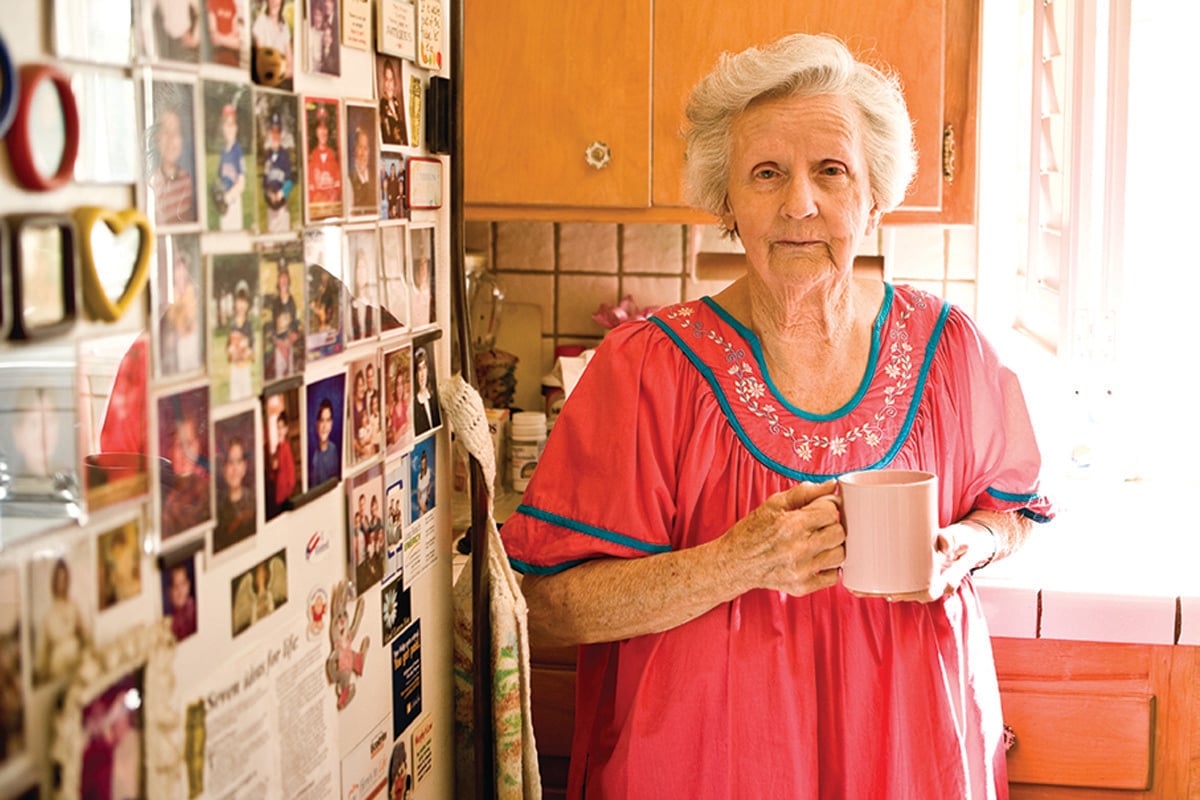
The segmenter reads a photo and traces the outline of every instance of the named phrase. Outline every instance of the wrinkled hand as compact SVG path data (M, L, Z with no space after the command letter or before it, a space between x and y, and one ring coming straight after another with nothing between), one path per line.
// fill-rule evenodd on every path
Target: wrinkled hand
M838 578L838 570L845 557L845 532L841 520L841 498L835 494L836 480L820 484L802 483L773 495L738 522L721 537L722 555L737 579L747 581L750 588L772 589L799 596L834 585Z

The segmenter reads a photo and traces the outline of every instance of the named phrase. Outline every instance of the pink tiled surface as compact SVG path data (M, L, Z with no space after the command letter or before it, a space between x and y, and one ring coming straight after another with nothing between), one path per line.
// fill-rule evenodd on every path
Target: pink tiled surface
M685 230L682 225L625 224L623 228L622 263L624 272L682 274L684 251L683 245Z
M559 271L616 273L618 269L618 227L610 224L573 223L564 223L559 225L559 243L557 268Z
M1041 638L1152 644L1174 644L1175 638L1176 598L1169 596L1137 596L1043 590L1042 595Z

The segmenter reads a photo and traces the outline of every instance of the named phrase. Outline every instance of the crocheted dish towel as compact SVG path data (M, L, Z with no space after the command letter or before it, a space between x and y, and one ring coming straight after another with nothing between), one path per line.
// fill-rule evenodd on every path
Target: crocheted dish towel
M542 796L530 703L530 664L526 605L516 576L508 562L494 517L494 499L491 495L496 467L492 441L481 397L458 373L439 384L441 404L457 438L482 467L487 501L487 566L490 588L492 695L492 721L495 770L495 797L505 800L534 800ZM468 563L454 585L454 675L455 697L456 797L466 800L474 797L472 601L472 568Z

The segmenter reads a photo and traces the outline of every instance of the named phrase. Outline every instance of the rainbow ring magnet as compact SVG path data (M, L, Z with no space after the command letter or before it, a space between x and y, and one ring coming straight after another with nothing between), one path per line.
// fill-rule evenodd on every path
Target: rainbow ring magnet
M4 137L12 124L16 111L19 88L18 77L4 39L0 36L0 138Z
M147 282L154 239L152 226L144 213L132 208L121 211L95 206L83 206L73 211L80 261L81 280L85 305L95 319L110 322L120 319ZM95 249L94 229L102 222L113 236L119 238L131 228L136 228L140 234L137 251L132 263L97 263L97 257L110 256L114 254L98 254ZM124 286L119 296L112 296L105 288L106 283L111 286L115 284Z
M21 66L15 117L6 139L10 160L15 176L25 188L37 191L48 191L66 184L72 177L79 147L79 113L68 75L55 67L47 64L33 64ZM43 80L50 80L57 91L62 117L64 144L57 170L51 175L42 174L36 164L33 150L39 131L30 129L36 123L31 117L30 109L36 89Z

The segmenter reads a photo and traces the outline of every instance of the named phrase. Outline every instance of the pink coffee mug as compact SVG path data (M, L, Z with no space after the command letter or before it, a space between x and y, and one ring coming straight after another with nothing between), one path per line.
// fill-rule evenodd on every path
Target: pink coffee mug
M842 568L842 582L846 588L861 594L888 595L920 591L929 587L934 573L935 555L934 546L938 531L937 494L937 476L929 472L895 469L862 471L843 475L839 480L846 534L846 556Z

